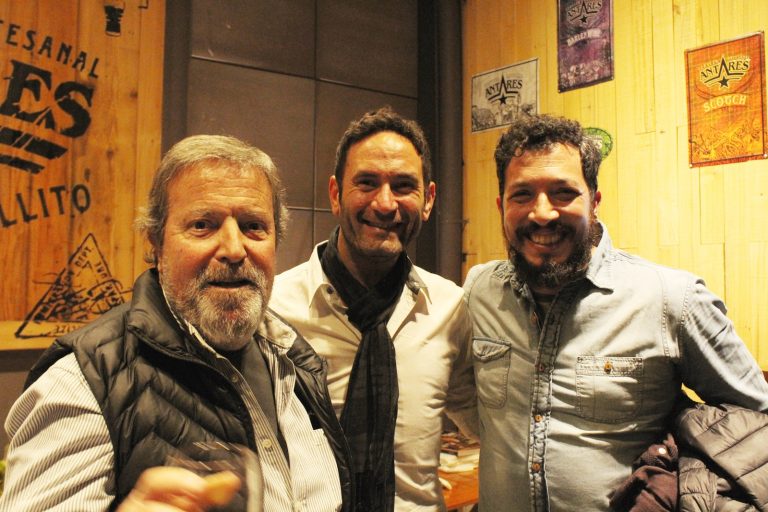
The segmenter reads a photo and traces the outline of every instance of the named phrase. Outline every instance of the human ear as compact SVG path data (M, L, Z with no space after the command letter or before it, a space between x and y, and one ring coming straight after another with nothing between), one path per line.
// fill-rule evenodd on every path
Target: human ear
M422 210L422 221L425 222L428 220L430 215L433 208L436 197L436 185L434 182L430 182L425 191L425 200L424 207Z
M332 213L337 217L340 213L340 196L339 198L340 191L336 177L332 175L329 180L329 196L331 207Z

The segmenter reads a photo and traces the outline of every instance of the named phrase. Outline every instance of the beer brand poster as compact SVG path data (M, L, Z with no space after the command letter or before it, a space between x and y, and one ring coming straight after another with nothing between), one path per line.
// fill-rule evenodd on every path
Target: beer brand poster
M764 36L763 31L740 38L685 51L689 129L689 162L691 167L735 162L768 157L766 122L766 93L765 89Z
M473 76L471 86L471 132L478 132L506 126L521 112L534 114L538 112L538 59L532 59L514 64L510 66L489 71Z
M84 325L129 298L134 277L141 271L142 238L135 233L131 223L148 190L148 183L159 160L162 94L162 60L165 8L163 0L66 0L0 0L0 221L0 258L4 271L0 286L0 349L44 348L51 340Z
M614 72L613 57L613 29L612 0L558 0L558 90L562 92L606 81L613 79Z

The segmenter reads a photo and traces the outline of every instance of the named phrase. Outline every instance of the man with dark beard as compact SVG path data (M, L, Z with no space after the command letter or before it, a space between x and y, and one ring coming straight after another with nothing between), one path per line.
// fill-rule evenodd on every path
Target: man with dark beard
M178 143L164 157L154 179L147 208L137 222L151 245L151 268L136 279L131 302L115 308L91 324L57 340L31 371L24 393L11 410L6 427L12 439L1 510L119 510L123 512L150 510L204 510L241 484L231 473L210 480L178 467L157 467L195 443L225 443L246 446L256 453L261 481L253 482L248 510L286 510L323 511L348 510L351 489L346 444L328 395L323 362L295 331L267 308L274 276L276 247L287 223L284 194L275 166L266 154L236 139L219 136L192 136ZM224 510L246 510L243 496L237 495ZM263 501L253 503L263 488Z
M759 411L768 411L768 387L756 363L726 316L724 304L707 290L702 280L688 273L659 266L614 248L605 226L597 220L596 211L602 197L596 182L601 155L576 121L545 115L524 115L516 119L500 139L495 154L499 184L498 204L510 260L494 261L471 268L463 288L474 324L473 348L481 424L480 511L609 511L609 495L632 471L632 463L646 448L663 437L682 397L681 383L691 388L707 402L736 404Z

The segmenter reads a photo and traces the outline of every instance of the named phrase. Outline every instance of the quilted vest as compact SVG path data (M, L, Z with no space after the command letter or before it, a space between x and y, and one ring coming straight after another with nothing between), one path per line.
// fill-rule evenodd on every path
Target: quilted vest
M244 402L227 378L214 367L196 345L182 331L167 306L154 269L139 276L134 286L132 301L114 308L90 324L55 341L31 370L25 386L30 385L56 361L73 351L106 420L115 455L116 497L112 504L112 510L126 497L144 470L164 463L166 456L181 446L199 441L221 441L242 444L256 450L252 423ZM345 511L351 503L347 445L332 408L325 383L325 364L300 337L288 352L297 370L297 394L311 415L315 416L324 430L336 457L341 479Z

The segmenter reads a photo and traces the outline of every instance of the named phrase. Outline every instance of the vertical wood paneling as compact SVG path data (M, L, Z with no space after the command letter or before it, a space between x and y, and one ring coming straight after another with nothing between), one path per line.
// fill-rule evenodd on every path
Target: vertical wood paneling
M2 144L0 149L44 165L34 174L0 163L0 205L9 221L0 227L0 261L11 271L0 283L0 349L41 347L50 343L50 338L37 336L43 332L61 334L97 317L122 298L127 300L134 278L147 267L142 261L143 245L132 227L138 205L144 204L149 182L159 160L165 4L163 0L114 2L124 7L117 34L107 34L106 2L39 0L22 1L0 0L0 64L4 80L0 82L0 96L5 100L14 82L13 61L32 67L13 111L0 112L0 125L64 147L64 155L50 159ZM21 339L15 335L25 320L30 320L42 301L56 306L48 320L24 331ZM70 266L70 261L87 238L91 250L87 259L85 253ZM65 133L75 125L83 128L76 133ZM50 294L56 282L58 293Z
M658 200L657 205L657 228L658 236L656 244L666 248L670 255L677 255L676 247L679 243L680 193L678 188L676 166L677 133L675 121L675 101L673 84L678 77L675 69L673 29L673 10L668 0L654 0L651 10L653 33L653 48L652 57L654 81L654 110L656 118L654 134L655 161L651 164L652 174ZM676 256L671 256L669 260L677 260ZM669 261L671 265L677 261ZM670 246L676 246L672 251Z
M92 2L81 2L79 40L83 47L97 49L103 62L102 77L97 81L92 112L94 122L77 156L78 163L70 169L79 182L87 182L95 193L93 212L72 224L73 244L70 254L89 233L95 236L113 277L129 288L133 281L133 262L134 236L125 227L133 225L135 200L133 194L138 170L136 164L136 144L138 101L139 60L138 37L140 33L140 10L135 6L125 11L121 20L121 35L117 37L107 35L105 30L94 30L94 25L104 17L103 4ZM110 189L121 193L104 193Z
M764 220L768 218L768 161L764 160L691 169L688 164L688 134L684 50L762 30L768 33L768 3L761 0L614 0L615 77L612 81L564 93L557 92L556 0L467 0L464 5L465 163L465 213L464 250L467 255L466 267L503 255L499 217L495 205L496 189L492 153L500 130L478 134L469 133L469 92L473 75L537 56L540 66L540 110L576 118L586 126L605 128L614 138L614 148L601 167L600 187L604 197L599 216L609 226L615 245L666 265L683 268L704 277L710 289L724 299L737 329L763 368L768 368L768 235Z
M701 168L698 173L700 195L698 213L699 217L702 243L723 245L725 238L725 229L726 225L725 216L725 198L723 194L724 184L723 170L729 166L723 166L718 169L711 167Z
M768 294L764 293L768 286L768 243L761 242L726 243L725 260L727 286L725 300L728 307L728 315L735 323L738 331L764 368L768 362L768 345L764 342L768 334ZM763 291L762 293L745 294L739 291L757 288Z
M161 158L161 131L163 112L163 93L162 80L158 81L157 74L162 73L164 61L164 53L159 50L164 43L165 9L152 10L141 10L139 18L141 35L139 39L139 70L153 70L153 73L139 73L137 88L138 105L137 109L135 157L137 171L135 175L133 208L138 214L138 209L146 204L146 199L154 172ZM148 249L144 236L134 230L133 275L138 276L147 266L144 260L144 255Z
M623 8L617 8L614 0L614 21L628 15L629 19L628 31L624 32L615 31L614 40L617 61L619 48L630 65L631 74L625 78L630 80L629 87L622 89L633 104L632 115L633 126L635 133L640 134L652 132L655 127L655 94L656 78L654 74L653 49L653 13L650 0L631 0L631 9ZM622 108L629 105L622 103Z
M720 40L722 36L720 32L720 18L721 20L720 8L721 0L682 0L678 3L682 5L693 5L696 13L695 18L697 30L697 41L694 47ZM729 0L725 0L726 4L731 2ZM757 3L753 1L752 4Z
M15 217L12 211L17 203L16 194L20 192L25 199L29 198L34 191L32 177L26 173L12 172L8 169L3 169L0 178L0 206L3 210L3 223L1 229L5 231L12 227L15 231L13 239L15 243L0 243L0 259L6 269L15 269L16 278L8 282L4 290L6 299L0 302L0 318L10 318L19 310L18 303L26 304L28 295L27 285L29 278L29 269L27 264L30 242L30 225L17 223L12 226L10 224ZM3 20L18 18L28 19L37 21L39 15L36 4L22 2L3 2L0 6L0 14ZM3 78L11 76L13 68L10 59L4 59L0 64ZM13 119L3 120L3 127L15 128L19 125ZM0 91L6 92L6 86L2 86Z
M617 218L619 205L617 200L619 196L618 189L619 185L618 174L618 158L615 146L610 154L606 157L601 165L598 184L603 196L599 210L599 218ZM616 110L612 107L616 102L616 87L609 82L600 84L594 87L596 98L601 98L605 101L593 101L593 119L585 121L586 125L602 128L615 137L617 126L617 119Z
M494 200L498 193L493 156L493 151L499 136L496 130L476 134L473 138L463 137L464 155L472 154L477 156L471 163L465 160L464 212L473 211L478 213L470 218L465 215L465 223L463 235L464 273L471 265L494 258L492 254L504 254L500 233L499 214ZM471 6L465 3L462 17L464 26L463 63L465 77L475 73L466 67L474 62L484 70L499 67L510 59L525 60L528 51L522 48L527 38L518 36L518 27L514 21L519 17L521 7L514 3L492 2L481 2ZM469 105L471 101L471 88L463 87L464 105ZM470 109L464 108L464 126L471 126ZM467 31L466 27L470 24L480 30ZM489 19L495 19L496 23L485 23ZM531 6L522 6L525 10Z

